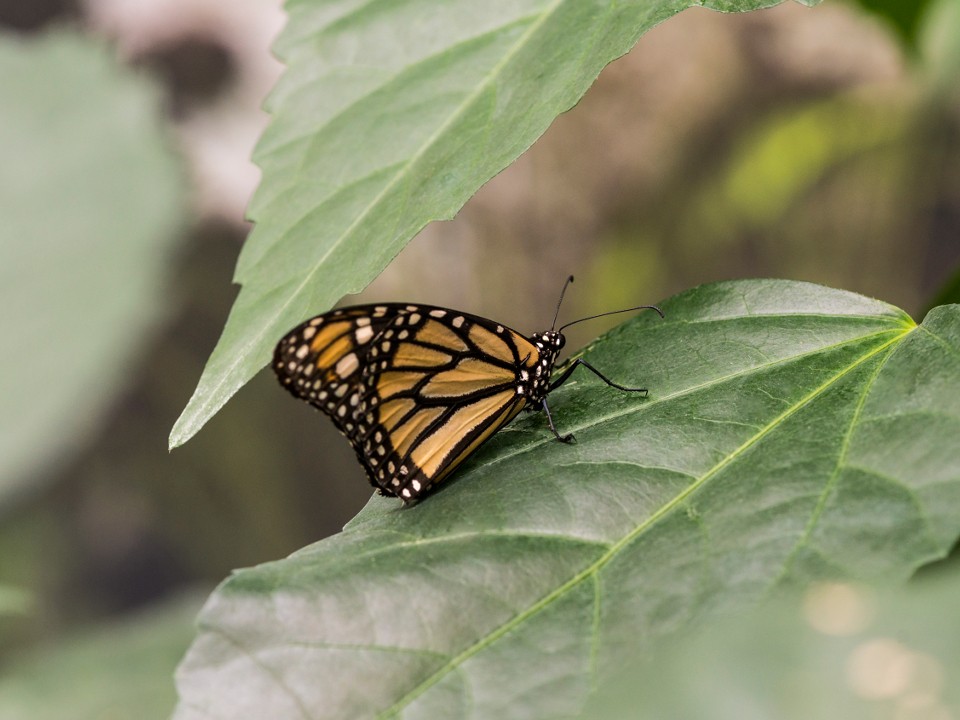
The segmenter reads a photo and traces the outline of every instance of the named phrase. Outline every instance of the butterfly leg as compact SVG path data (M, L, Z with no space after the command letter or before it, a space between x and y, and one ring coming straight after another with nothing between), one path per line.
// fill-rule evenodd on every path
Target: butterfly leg
M549 390L553 391L567 380L574 370L581 366L585 367L596 375L608 385L620 390L630 392L640 392L646 395L649 391L645 388L631 388L623 386L612 381L587 362L581 358L577 358L560 376L559 378L551 383Z
M548 420L548 424L550 429L559 441L569 444L577 442L572 434L561 436L556 429L548 406L546 398L543 398L542 403L542 407L546 414Z

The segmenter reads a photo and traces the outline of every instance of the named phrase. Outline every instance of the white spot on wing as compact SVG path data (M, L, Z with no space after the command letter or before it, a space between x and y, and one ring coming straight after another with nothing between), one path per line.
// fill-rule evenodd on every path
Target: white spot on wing
M337 374L342 378L346 378L356 370L358 366L358 360L355 353L349 353L339 360L335 368Z
M357 328L355 335L356 340L358 344L363 344L370 340L374 334L372 328L367 324Z

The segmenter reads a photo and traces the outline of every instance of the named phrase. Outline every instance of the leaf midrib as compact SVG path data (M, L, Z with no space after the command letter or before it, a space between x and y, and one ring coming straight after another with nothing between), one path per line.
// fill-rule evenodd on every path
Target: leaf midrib
M533 604L529 608L495 629L457 655L398 700L394 705L379 714L377 718L388 718L396 715L450 672L455 670L467 660L500 638L544 609L585 580L597 573L610 562L627 546L670 513L711 479L741 456L751 447L768 435L771 431L855 369L909 333L913 329L905 329L894 337L871 350L814 389L775 418L708 470L697 480L678 494L620 540L611 545L610 549L570 579Z

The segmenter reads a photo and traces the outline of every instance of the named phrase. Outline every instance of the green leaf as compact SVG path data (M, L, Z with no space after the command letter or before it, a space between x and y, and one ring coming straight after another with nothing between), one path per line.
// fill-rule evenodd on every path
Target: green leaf
M159 287L175 232L182 222L181 179L177 163L166 148L158 121L159 97L155 87L116 64L108 47L63 32L28 41L0 34L0 87L4 88L0 116L0 318L4 336L0 382L0 506L68 448L77 446L96 426L97 418L120 388L125 369L164 306Z
M724 11L744 11L778 4L779 0L639 0L600 4L571 0L541 0L363 3L352 0L287 0L288 25L274 51L289 66L268 104L274 118L254 154L264 176L248 213L257 223L241 254L234 279L243 286L192 399L170 433L171 448L185 442L267 363L277 339L306 316L327 310L344 295L365 287L428 221L451 218L481 185L525 151L559 114L576 104L605 65L628 51L645 31L688 6L701 5Z
M960 673L960 615L956 612L960 578L955 571L942 577L878 593L856 585L827 583L812 585L801 604L780 599L753 613L702 632L672 639L658 648L656 662L626 663L614 686L603 688L596 701L582 714L583 720L642 720L679 719L742 720L746 718L876 720L880 718L911 718L927 720L954 718L960 710L960 686L954 681Z
M79 633L57 645L37 650L20 660L6 664L0 677L0 720L60 720L134 718L139 720L166 719L175 705L176 697L171 674L193 635L193 623L199 604L195 596L179 598L142 612L133 617Z
M577 445L553 441L541 414L528 414L500 433L426 501L406 510L396 501L377 497L341 533L282 560L236 573L215 592L201 616L199 636L177 674L181 705L175 718L342 717L464 718L559 717L578 713L596 684L652 641L724 612L751 606L773 590L823 578L904 579L922 564L947 553L960 531L960 306L937 308L919 327L900 309L851 293L789 281L742 281L703 286L664 303L666 319L639 315L584 351L592 364L619 382L651 388L646 401L606 386L589 374L579 374L551 395L552 412L561 432L575 432Z
M879 17L883 18L897 33L904 44L911 50L916 50L920 28L924 16L935 0L913 0L909 2L902 2L902 0L858 0L859 4Z

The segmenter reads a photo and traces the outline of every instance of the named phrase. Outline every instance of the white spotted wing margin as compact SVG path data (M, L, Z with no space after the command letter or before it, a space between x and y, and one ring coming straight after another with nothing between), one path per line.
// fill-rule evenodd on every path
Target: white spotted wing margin
M350 442L372 485L385 495L400 497L406 503L414 502L443 479L526 405L538 364L543 365L543 352L519 333L487 319L439 307L399 304L381 304L342 308L308 320L286 335L276 347L273 365L282 385L297 397L325 412Z

